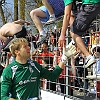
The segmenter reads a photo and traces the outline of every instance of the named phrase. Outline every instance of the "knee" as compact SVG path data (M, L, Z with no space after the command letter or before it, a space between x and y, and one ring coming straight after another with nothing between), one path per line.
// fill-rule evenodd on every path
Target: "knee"
M35 10L32 10L30 13L31 18L33 18L36 14Z
M47 0L42 0L43 5L44 4L47 3Z

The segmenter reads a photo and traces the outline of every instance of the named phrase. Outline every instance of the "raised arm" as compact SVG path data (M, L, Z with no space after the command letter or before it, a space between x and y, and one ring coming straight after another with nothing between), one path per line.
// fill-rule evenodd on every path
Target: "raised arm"
M61 35L60 35L58 43L60 43L58 45L62 47L64 46L62 45L66 43L65 42L66 31L68 28L69 23L71 14L72 3L71 3L65 6L65 12L63 20L62 30L61 31Z

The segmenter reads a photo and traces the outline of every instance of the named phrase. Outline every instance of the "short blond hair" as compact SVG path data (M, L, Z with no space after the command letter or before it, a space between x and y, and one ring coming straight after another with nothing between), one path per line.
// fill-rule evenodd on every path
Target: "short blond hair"
M13 40L10 45L9 48L12 55L12 56L16 57L16 55L14 51L17 50L19 50L20 43L24 42L27 43L29 42L24 38L17 38Z

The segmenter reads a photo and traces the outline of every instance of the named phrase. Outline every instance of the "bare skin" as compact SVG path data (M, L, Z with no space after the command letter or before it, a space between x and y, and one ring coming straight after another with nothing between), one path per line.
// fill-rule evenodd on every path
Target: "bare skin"
M66 29L67 31L68 27L69 23L71 14L72 3L71 3L65 7L65 15L64 16L62 28L61 35L60 35L58 43L59 43L59 46L63 47L63 44L67 43L65 41ZM85 56L89 56L90 54L86 48L84 43L83 42L82 38L78 35L73 33L74 32L70 32L70 34L73 39L76 43L78 47L83 53ZM71 23L72 25L72 22Z
M43 30L43 26L40 19L38 18L41 17L46 17L46 16L45 12L42 11L38 8L33 10L30 12L30 15L35 25L39 32L41 32ZM54 12L52 6L46 1L48 0L42 0L42 2L46 8L47 8L50 15L53 14L54 14Z
M7 40L8 35L9 36L12 36L18 32L22 30L22 25L21 24L25 23L30 24L30 23L20 19L21 20L19 20L12 22L7 23L0 28L0 39L3 40Z
M8 100L16 100L12 98L11 98Z
M43 26L40 19L38 18L41 17L46 17L46 14L38 8L36 9L31 11L30 14L31 17L33 21L39 32L43 30Z
M90 55L90 54L86 48L84 43L83 42L82 38L78 35L71 32L70 31L71 36L75 41L80 50L81 50L86 57Z
M42 0L42 2L46 8L47 8L50 15L53 14L54 14L53 8L52 7L48 2L47 0Z

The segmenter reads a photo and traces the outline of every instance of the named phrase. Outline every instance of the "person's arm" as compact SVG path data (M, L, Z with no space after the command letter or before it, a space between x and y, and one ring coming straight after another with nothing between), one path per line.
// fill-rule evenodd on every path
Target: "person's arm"
M57 79L61 73L64 68L67 61L67 57L65 55L65 50L63 46L63 50L61 59L58 65L57 64L55 68L52 72L42 66L36 62L35 65L36 67L37 65L37 69L39 69L41 79L42 78L44 78L52 81Z
M72 56L71 59L71 71L74 77L75 75L76 77L76 72L75 61L74 56Z
M18 20L13 22L13 23L18 24L22 24L27 23L25 24L30 25L30 22L20 19Z
M65 63L63 62L61 62L57 65L62 69L64 69L65 65L64 67Z
M35 61L34 62L34 63L40 73L40 77L43 78L53 81L54 80L56 80L62 71L64 67L64 62L59 63L59 65L57 65L55 69L52 71L49 70Z
M54 55L53 63L53 67L56 67L57 63L57 55Z
M65 14L64 15L62 28L60 38L59 36L59 41L58 42L60 47L61 45L63 48L63 44L65 44L65 41L66 31L68 28L69 23L71 14L72 4L71 2L70 4L66 5L65 8Z

